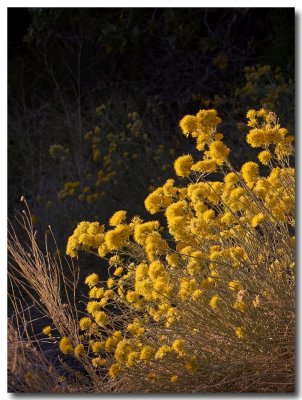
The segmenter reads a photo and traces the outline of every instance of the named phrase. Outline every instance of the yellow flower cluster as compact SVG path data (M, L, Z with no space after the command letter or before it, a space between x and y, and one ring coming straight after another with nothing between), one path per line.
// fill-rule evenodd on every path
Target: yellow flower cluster
M48 336L51 336L51 330L52 330L51 326L45 326L42 330L43 333Z
M110 226L116 227L117 226L123 223L123 222L126 218L127 212L122 210L115 212L111 218L110 218L109 222Z
M192 156L189 154L181 156L174 161L174 168L177 176L186 177L193 172L202 176L216 171L217 167L224 164L227 160L230 150L221 140L224 136L222 134L216 132L217 125L220 124L221 120L217 115L216 110L200 110L195 116L191 115L185 116L180 122L180 126L183 134L186 136L192 135L192 137L196 138L196 149L204 153L203 158L194 163Z
M260 109L259 111L251 110L247 113L248 122L248 126L252 128L247 136L247 141L253 148L264 148L265 153L261 152L259 155L259 159L264 161L263 164L266 165L273 154L267 152L268 146L273 146L273 152L275 157L280 161L287 158L293 154L293 148L292 143L294 139L293 135L289 135L287 129L281 127L275 114L264 109Z
M104 226L99 224L98 222L88 222L84 221L79 223L72 236L69 237L66 250L66 254L72 257L77 256L78 249L83 249L87 250L90 248L98 248L105 243Z
M67 182L64 184L64 188L60 191L59 192L57 196L60 201L66 200L65 199L69 196L74 196L77 190L80 186L80 182L78 181L74 181L76 182Z
M69 339L66 337L62 337L59 344L59 347L62 353L67 354L71 353L73 352L73 348L71 343Z
M193 166L193 160L191 155L190 154L179 157L179 158L175 160L174 167L175 171L178 176L185 177L189 175L191 171L191 167Z
M54 159L59 157L62 160L60 161L64 161L65 157L69 152L69 149L59 144L54 144L50 146L49 151L49 155Z
M202 134L207 135L212 135L216 128L221 122L221 120L218 116L216 110L200 110L195 116L189 115L182 118L180 122L180 126L183 133L187 136L190 134L194 137L197 137Z

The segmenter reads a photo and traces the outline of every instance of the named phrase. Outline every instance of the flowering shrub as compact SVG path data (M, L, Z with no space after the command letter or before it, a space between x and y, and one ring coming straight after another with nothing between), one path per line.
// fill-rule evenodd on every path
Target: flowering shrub
M75 258L80 250L92 252L109 261L109 280L101 283L97 273L90 274L85 281L89 288L89 300L86 306L87 314L80 319L78 342L73 342L63 336L59 344L62 351L91 364L97 372L107 377L115 389L121 391L210 391L233 390L281 391L292 390L294 377L294 242L294 169L290 165L290 158L293 154L293 137L281 126L275 114L264 109L250 110L247 114L249 132L246 141L253 147L259 149L259 162L247 160L237 172L229 161L230 150L223 142L223 135L217 128L221 121L215 110L201 110L195 115L187 115L180 122L182 134L195 138L200 157L194 160L190 153L175 159L174 167L181 185L170 179L147 196L145 206L150 214L165 213L166 227L157 220L143 221L138 215L127 222L127 213L123 210L117 211L110 220L108 228L98 222L81 222L67 241L67 254Z

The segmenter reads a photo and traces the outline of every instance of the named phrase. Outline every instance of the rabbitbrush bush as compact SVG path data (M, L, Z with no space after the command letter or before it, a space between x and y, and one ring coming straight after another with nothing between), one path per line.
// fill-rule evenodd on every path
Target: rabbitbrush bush
M75 258L82 249L108 261L109 279L101 283L97 270L86 278L88 296L85 313L79 316L77 333L61 335L59 346L62 353L81 362L93 382L100 378L104 391L129 392L216 392L227 391L286 392L294 390L295 269L294 204L294 169L291 164L293 137L280 125L276 115L264 109L247 111L248 129L246 140L251 147L260 151L256 160L247 160L237 172L229 162L230 150L223 142L223 135L217 128L221 121L215 110L201 110L195 115L187 115L180 122L182 133L195 139L199 157L185 154L175 160L174 167L178 180L169 179L145 198L145 206L151 215L163 214L166 222L162 224L155 218L145 222L137 215L129 221L125 210L116 211L106 226L97 222L82 221L68 239L67 254ZM50 335L52 327L45 327L45 335ZM97 390L94 382L90 390Z

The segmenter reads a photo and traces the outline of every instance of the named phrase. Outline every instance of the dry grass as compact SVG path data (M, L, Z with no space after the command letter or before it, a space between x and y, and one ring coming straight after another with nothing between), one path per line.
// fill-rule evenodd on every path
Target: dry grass
M26 210L16 218L19 224L23 229L26 236L25 245L21 242L12 226L9 232L8 248L9 260L9 276L11 283L12 290L22 290L31 300L37 309L39 310L52 320L61 335L67 335L75 340L77 336L77 309L75 305L75 300L78 277L78 271L72 263L65 264L63 269L63 265L60 258L51 254L48 250L47 239L45 240L46 250L46 254L40 249L36 239L36 235L31 220L31 216L26 202L24 202ZM62 302L64 297L67 302Z
M24 200L25 210L16 217L18 225L23 229L24 236L20 239L21 234L17 234L12 225L10 227L8 244L9 264L10 300L8 326L8 391L13 392L99 392L106 391L101 378L96 374L91 365L87 360L76 361L62 356L59 350L58 341L61 336L67 336L74 345L79 344L78 321L78 311L76 305L76 292L78 281L78 270L72 262L63 263L58 255L52 255L48 249L48 238L45 239L46 254L39 248L31 219L31 214ZM42 334L42 328L51 321L52 335L48 338Z

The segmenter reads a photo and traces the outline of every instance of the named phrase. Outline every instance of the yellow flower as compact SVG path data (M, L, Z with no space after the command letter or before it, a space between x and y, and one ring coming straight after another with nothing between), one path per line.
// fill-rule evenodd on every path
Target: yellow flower
M197 116L189 115L185 115L181 120L179 124L183 134L186 136L187 136L191 133L197 129L197 125L198 119L195 117Z
M106 244L107 243L105 243L101 244L98 248L98 253L100 257L104 257L108 254L109 250L109 249Z
M166 255L166 260L168 264L170 267L175 268L177 265L179 260L179 256L177 254L173 253L174 254L170 254Z
M252 109L251 109L247 112L246 117L246 118L250 120L254 120L256 118L257 112L256 110Z
M49 336L51 334L51 330L52 330L51 326L47 326L43 328L42 331L45 335Z
M167 217L168 221L174 218L175 217L184 217L186 213L187 205L186 201L182 200L171 204L172 205L168 206L165 212L165 216Z
M244 256L244 251L241 247L238 246L230 248L230 253L232 257L236 260L238 259L242 259Z
M96 341L91 344L91 349L93 353L98 353L104 350L105 346L105 343L100 341Z
M129 353L127 361L127 366L132 367L135 365L136 360L138 360L140 356L140 353L136 351L133 351Z
M53 158L59 153L60 153L64 154L62 153L66 152L66 151L62 145L56 144L54 144L50 146L49 151L50 156Z
M127 330L128 332L135 336L139 337L143 335L145 331L145 328L141 326L140 322L138 320L134 320L134 322L129 324L128 323Z
M229 172L231 173L226 174L224 178L224 182L227 184L231 184L236 183L240 180L239 179L240 174L237 173L237 174L233 172Z
M124 270L122 266L121 266L117 268L116 269L114 272L114 276L119 276L123 273L123 269Z
M155 349L150 346L146 345L144 347L143 345L140 355L140 360L147 361L151 360L154 356L156 352Z
M166 345L162 345L164 346L161 346L158 350L155 355L155 359L162 359L167 353L171 352L171 347Z
M141 281L148 276L148 265L144 263L140 263L136 268L135 275L135 280L137 281Z
M166 241L161 237L160 233L156 232L154 234L150 235L146 238L145 250L149 261L153 261L157 258L162 254L163 254L167 251L168 247L168 245Z
M134 291L128 291L126 297L127 302L132 303L136 302L139 298L139 295Z
M277 144L275 148L274 152L278 159L278 160L282 160L285 157L291 156L293 152L293 148L291 144L286 141L288 140L283 140L283 141ZM289 139L290 137L286 138Z
M114 355L115 359L120 362L124 362L127 360L129 353L133 350L133 346L131 346L129 341L127 339L123 339L117 343L116 348Z
M198 120L198 125L199 131L205 133L210 134L215 132L216 128L221 122L221 118L217 116L217 112L215 109L211 109L207 110L204 109L199 111L196 115L196 116Z
M80 250L97 250L100 256L105 257L108 253L110 278L101 289L98 274L91 274L86 279L90 298L87 303L87 316L79 320L80 336L79 340L85 345L72 349L72 344L67 338L60 340L60 346L65 352L81 356L85 350L93 366L106 369L100 372L114 378L125 368L126 375L141 371L145 377L165 379L167 386L182 379L177 367L185 369L185 374L194 373L201 364L202 356L193 348L194 340L202 340L202 327L191 325L188 329L192 334L192 341L187 343L187 337L181 334L194 318L189 318L189 313L216 316L216 321L232 327L230 331L235 341L247 335L238 321L249 317L250 311L257 312L265 301L264 289L257 289L251 275L245 280L246 270L269 259L267 271L272 278L281 280L283 268L290 279L292 262L288 252L294 247L288 235L287 252L279 246L272 257L265 253L267 235L263 235L262 245L255 240L254 236L260 236L261 230L255 229L259 224L273 235L275 225L282 224L292 230L294 215L294 169L289 167L288 158L292 139L287 136L287 131L281 129L277 119L264 110L250 110L248 115L250 131L246 139L255 147L262 147L258 157L260 161L244 163L240 171L236 171L227 161L230 150L222 141L224 136L215 130L220 121L215 110L201 110L195 115L188 115L181 120L180 125L183 133L196 139L197 149L204 151L195 164L190 153L179 157L174 164L176 175L184 177L189 176L191 181L177 188L173 179L169 179L160 187L156 188L158 177L152 181L152 191L145 200L145 206L151 215L160 211L164 213L160 220L166 220L166 225L161 226L159 221L145 222L137 215L126 225L126 211L120 210L113 214L109 221L110 229L105 233L105 228L96 222L84 222L78 225L68 243L68 252L75 257ZM102 173L96 172L96 180L111 177L113 165L109 169L108 156L102 164ZM264 177L259 176L260 163L270 166ZM205 174L217 171L221 173L211 181L203 178ZM73 193L77 187L69 183L63 190ZM163 371L166 363L176 367L169 371ZM156 151L157 160L163 155L163 147ZM163 376L150 372L162 367ZM256 291L250 299L249 283ZM276 161L276 169L271 166L270 157ZM261 304L257 300L258 292L264 298ZM84 194L85 198L94 191L91 185L91 190ZM113 327L119 327L120 331L112 333ZM118 135L110 141L118 143ZM105 353L107 361L99 357ZM130 130L135 126L131 120ZM269 217L269 222L262 222Z
M67 337L62 337L59 343L59 347L62 353L67 354L68 354L72 353L73 349L72 345L70 341Z
M144 202L146 210L152 214L154 214L161 210L163 208L167 207L172 201L172 194L167 192L167 188L163 187L158 188L148 195Z
M97 324L102 327L106 326L109 322L109 320L107 314L103 311L97 311L94 316L95 319Z
M95 148L93 150L92 157L94 162L98 162L96 161L100 160L101 156L101 153L99 149Z
M218 165L220 165L224 163L228 155L229 155L230 149L220 141L213 141L209 146L209 153L210 157L216 161Z
M219 296L218 295L214 295L210 300L209 305L214 309L216 309L217 308L217 304L219 300Z
M241 170L242 176L243 178L246 183L253 182L259 177L259 167L257 163L253 162L247 162L242 166Z
M113 379L114 379L118 376L121 371L122 368L120 364L119 364L116 363L111 365L108 372L110 377Z
M256 227L262 223L265 219L265 217L263 213L260 213L256 215L252 218L251 225L251 226L255 228Z
M211 137L210 135L206 133L202 133L198 132L198 134L196 142L196 149L201 152L203 152L205 148L206 144L207 144L211 141Z
M202 214L202 216L203 218L206 223L210 223L215 217L215 211L211 209L210 209L206 211Z
M122 210L115 212L112 216L109 221L109 225L114 227L118 226L118 225L123 223L126 218L127 212Z
M162 276L166 276L166 271L163 265L163 264L158 261L155 261L150 264L148 272L149 275L152 280L156 280L157 278Z
M87 304L86 309L90 314L94 315L94 313L98 311L99 309L100 311L101 306L99 302L95 301L89 301Z
M151 221L149 222L136 224L134 228L134 239L137 243L141 245L145 245L147 237L154 232L158 230L160 225L158 221Z
M89 329L92 323L92 320L91 319L87 317L83 317L79 322L79 325L81 330L85 330Z
M240 198L246 194L246 190L245 189L241 187L236 187L238 188L233 189L230 195L230 200L235 202L237 203L240 199Z
M109 263L110 267L112 265L116 265L122 262L122 261L119 255L115 255L109 258Z
M107 281L107 287L110 289L114 287L115 283L114 279L113 278L109 278Z
M264 130L260 129L254 128L247 134L246 139L247 143L252 147L255 148L260 147L265 144L265 134Z
M98 274L94 273L92 274L87 277L86 276L85 284L86 284L90 287L92 287L99 283L99 278Z
M263 151L258 154L258 158L260 162L264 165L268 165L270 160L272 157L272 155L269 150L265 150Z
M105 238L106 244L109 250L118 250L125 246L127 238L129 237L130 233L130 228L126 225L118 224L120 225L116 226L114 230L107 231L105 235Z
M97 299L101 299L103 297L104 293L104 288L97 288L95 285L89 292L89 297L92 298Z
M235 221L236 223L236 218L232 213L228 212L227 212L225 213L221 216L221 217L220 221L225 224L228 225L230 225L234 223Z
M240 282L238 281L230 281L228 284L229 288L232 290L240 290L241 288Z
M79 344L75 347L74 352L77 357L80 357L84 355L85 353L84 346L83 344Z
M203 295L203 291L199 289L197 289L193 292L192 297L193 298L191 299L196 300L202 296Z
M78 254L77 250L78 244L77 238L73 237L75 236L70 236L68 239L68 240L66 248L66 254L70 256L71 257L76 257Z
M104 292L104 297L109 299L113 299L115 296L115 292L113 290L109 289Z
M193 165L191 169L194 171L199 172L203 172L208 173L215 172L217 167L217 163L215 160L207 159L208 160L199 161Z
M174 351L180 354L184 353L183 352L183 344L184 346L183 340L179 339L177 339L173 342L172 346L171 346Z
M101 225L97 222L91 222L88 227L87 230L87 232L88 234L93 236L94 235L102 234L104 231L104 225Z
M105 345L105 349L108 351L112 351L116 346L118 342L114 339L114 338L110 337L106 339Z
M174 164L174 168L177 176L185 177L189 175L191 171L191 168L193 164L193 159L191 155L189 154L187 155L181 156L175 160Z
M236 337L240 339L244 338L245 334L244 330L240 327L236 327L238 328L235 328L235 335L238 336Z
M99 357L96 357L91 360L93 367L105 366L107 364L107 360L103 358Z

